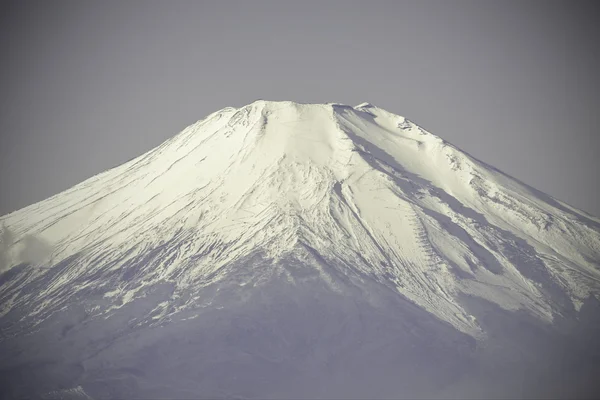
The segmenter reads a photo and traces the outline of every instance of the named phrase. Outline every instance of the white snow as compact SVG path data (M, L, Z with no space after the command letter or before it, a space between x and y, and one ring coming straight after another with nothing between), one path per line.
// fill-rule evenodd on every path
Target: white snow
M39 264L52 266L75 254L78 258L37 295L48 304L61 304L72 292L61 290L81 280L100 287L107 282L89 282L124 268L124 264L155 251L123 287L107 288L105 296L125 304L144 292L140 288L162 280L175 283L175 294L230 278L232 263L260 249L273 259L312 248L332 267L348 275L367 276L389 286L439 318L476 337L481 334L478 323L458 301L460 294L479 295L507 309L524 309L550 322L559 308L551 291L539 289L557 284L568 294L575 307L600 288L600 220L537 192L477 160L410 121L367 103L354 107L337 104L303 104L260 100L244 107L223 109L188 127L158 147L118 167L108 170L48 199L0 218L14 237L6 250L7 269L26 261L25 236L35 237L53 249ZM1 310L32 298L15 296L23 286L1 285L0 298L11 299ZM262 270L251 272L258 281L278 272ZM326 268L314 265L325 281L335 284ZM162 304L160 318L164 317L168 304ZM39 269L36 274L45 274L49 269Z

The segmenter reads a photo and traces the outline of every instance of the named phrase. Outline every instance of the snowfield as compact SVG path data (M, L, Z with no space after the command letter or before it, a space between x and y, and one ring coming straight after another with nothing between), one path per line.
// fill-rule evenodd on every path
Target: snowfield
M317 321L322 336L362 331L360 338L352 337L354 356L377 363L390 375L373 374L380 388L397 379L392 356L367 340L376 337L388 346L431 347L431 342L403 346L407 330L422 338L430 328L461 349L457 359L507 328L490 322L476 302L503 316L517 315L551 330L579 317L585 304L596 304L600 294L600 220L540 192L478 160L403 117L366 103L355 107L339 104L304 104L260 100L241 108L226 108L207 116L152 150L120 166L104 172L46 200L1 217L0 294L0 340L8 347L60 328L59 341L69 341L73 378L48 378L48 371L37 373L46 394L69 389L72 396L110 398L142 392L148 372L140 373L140 349L135 362L128 358L127 341L143 332L149 342L164 340L161 331L190 345L190 327L225 338L215 325L230 333L241 316L259 315L243 329L285 347L294 341L285 337ZM314 369L332 362L329 356L337 341L308 345L317 338L307 329L301 343L315 351L307 368L301 372L275 368L286 363L272 355L293 353L290 348L265 350L260 362L269 365L264 376L303 376L287 386L260 391L266 384L239 365L257 365L246 350L229 358L218 352L219 344L201 348L206 360L193 362L203 379L195 378L161 387L166 396L247 397L377 396L402 397L397 388L373 392L351 390L343 373L319 385L320 392L301 392L303 379L320 379ZM100 371L119 370L137 383L116 385L121 389L99 389ZM215 382L239 370L239 378L221 386L198 382ZM294 318L281 320L287 312L276 304L290 304ZM346 376L371 376L361 368L354 367ZM405 353L414 368L423 357ZM5 363L7 369L23 356L15 353ZM439 393L406 390L407 397ZM171 357L156 355L171 361L173 370L181 367ZM247 339L244 335L232 339L236 346ZM257 328L254 320L274 322ZM346 387L349 391L327 391L333 387ZM391 316L402 308L403 318ZM267 346L253 341L249 348ZM36 341L41 353L50 351ZM13 394L23 390L13 383ZM417 384L413 376L405 385Z

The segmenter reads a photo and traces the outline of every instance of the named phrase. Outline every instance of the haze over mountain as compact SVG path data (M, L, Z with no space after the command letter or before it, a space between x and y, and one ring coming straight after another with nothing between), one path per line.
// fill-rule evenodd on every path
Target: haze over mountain
M599 372L598 328L600 284L600 219L544 194L474 158L407 119L366 103L355 107L339 104L304 104L260 100L241 108L226 108L209 115L147 153L43 201L0 218L2 235L0 264L0 320L4 395L85 398L179 397L338 398L582 396L594 394L593 374Z

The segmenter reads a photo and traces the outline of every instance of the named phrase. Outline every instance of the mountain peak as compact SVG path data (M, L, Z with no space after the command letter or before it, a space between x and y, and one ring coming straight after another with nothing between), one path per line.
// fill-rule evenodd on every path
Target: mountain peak
M30 263L34 280L63 264L65 270L47 290L18 300L58 305L90 285L106 287L106 296L118 296L123 305L143 294L143 287L166 281L174 284L178 293L233 279L253 286L275 274L302 280L276 261L294 255L312 259L314 274L333 287L339 274L357 282L369 279L388 288L461 331L477 337L482 334L481 327L459 300L464 295L482 296L506 309L524 309L546 321L570 308L579 308L585 298L599 289L600 273L594 261L600 252L600 222L539 194L471 157L404 118L366 103L353 107L335 103L319 104L258 100L244 107L223 109L194 124L151 151L116 168L104 172L56 196L1 218L12 238L3 251L3 270ZM243 272L237 269L240 261L259 252L276 266ZM4 286L0 292L6 312L19 304L7 300L15 294ZM129 281L120 284L124 273Z
M272 111L277 110L285 109L286 107L308 109L320 109L324 108L329 109L333 108L362 110L365 109L377 109L377 107L368 102L364 102L354 107L347 104L336 102L312 103L308 103L285 100L272 100L258 99L247 105L240 107L241 110L247 107L254 108L264 108ZM231 107L227 107L227 109L234 109Z
M308 104L260 100L240 108L227 107L190 126L152 150L120 166L101 173L53 197L0 218L0 369L10 372L0 391L16 398L145 398L159 396L169 398L399 398L482 397L476 385L474 396L462 396L451 391L464 375L468 387L482 370L503 390L489 397L506 397L506 382L516 382L521 398L523 374L538 368L546 372L554 357L572 368L568 354L580 355L594 346L583 333L594 309L599 311L600 277L600 220L549 197L479 161L403 117L366 103L353 107L336 103ZM434 395L442 386L451 388L446 396ZM598 338L596 323L588 337ZM593 350L587 359L596 366ZM533 372L536 382L548 382ZM564 327L577 326L575 334Z

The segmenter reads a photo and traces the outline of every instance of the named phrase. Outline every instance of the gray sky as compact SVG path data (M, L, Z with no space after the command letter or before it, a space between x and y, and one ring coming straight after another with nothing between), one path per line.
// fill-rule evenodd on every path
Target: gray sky
M599 38L593 3L578 2L528 1L283 1L200 2L170 1L29 1L2 2L0 10L0 50L2 55L0 103L0 215L53 195L97 173L140 155L204 116L226 106L242 106L257 99L356 104L367 101L408 118L482 160L547 193L600 217L599 141Z

